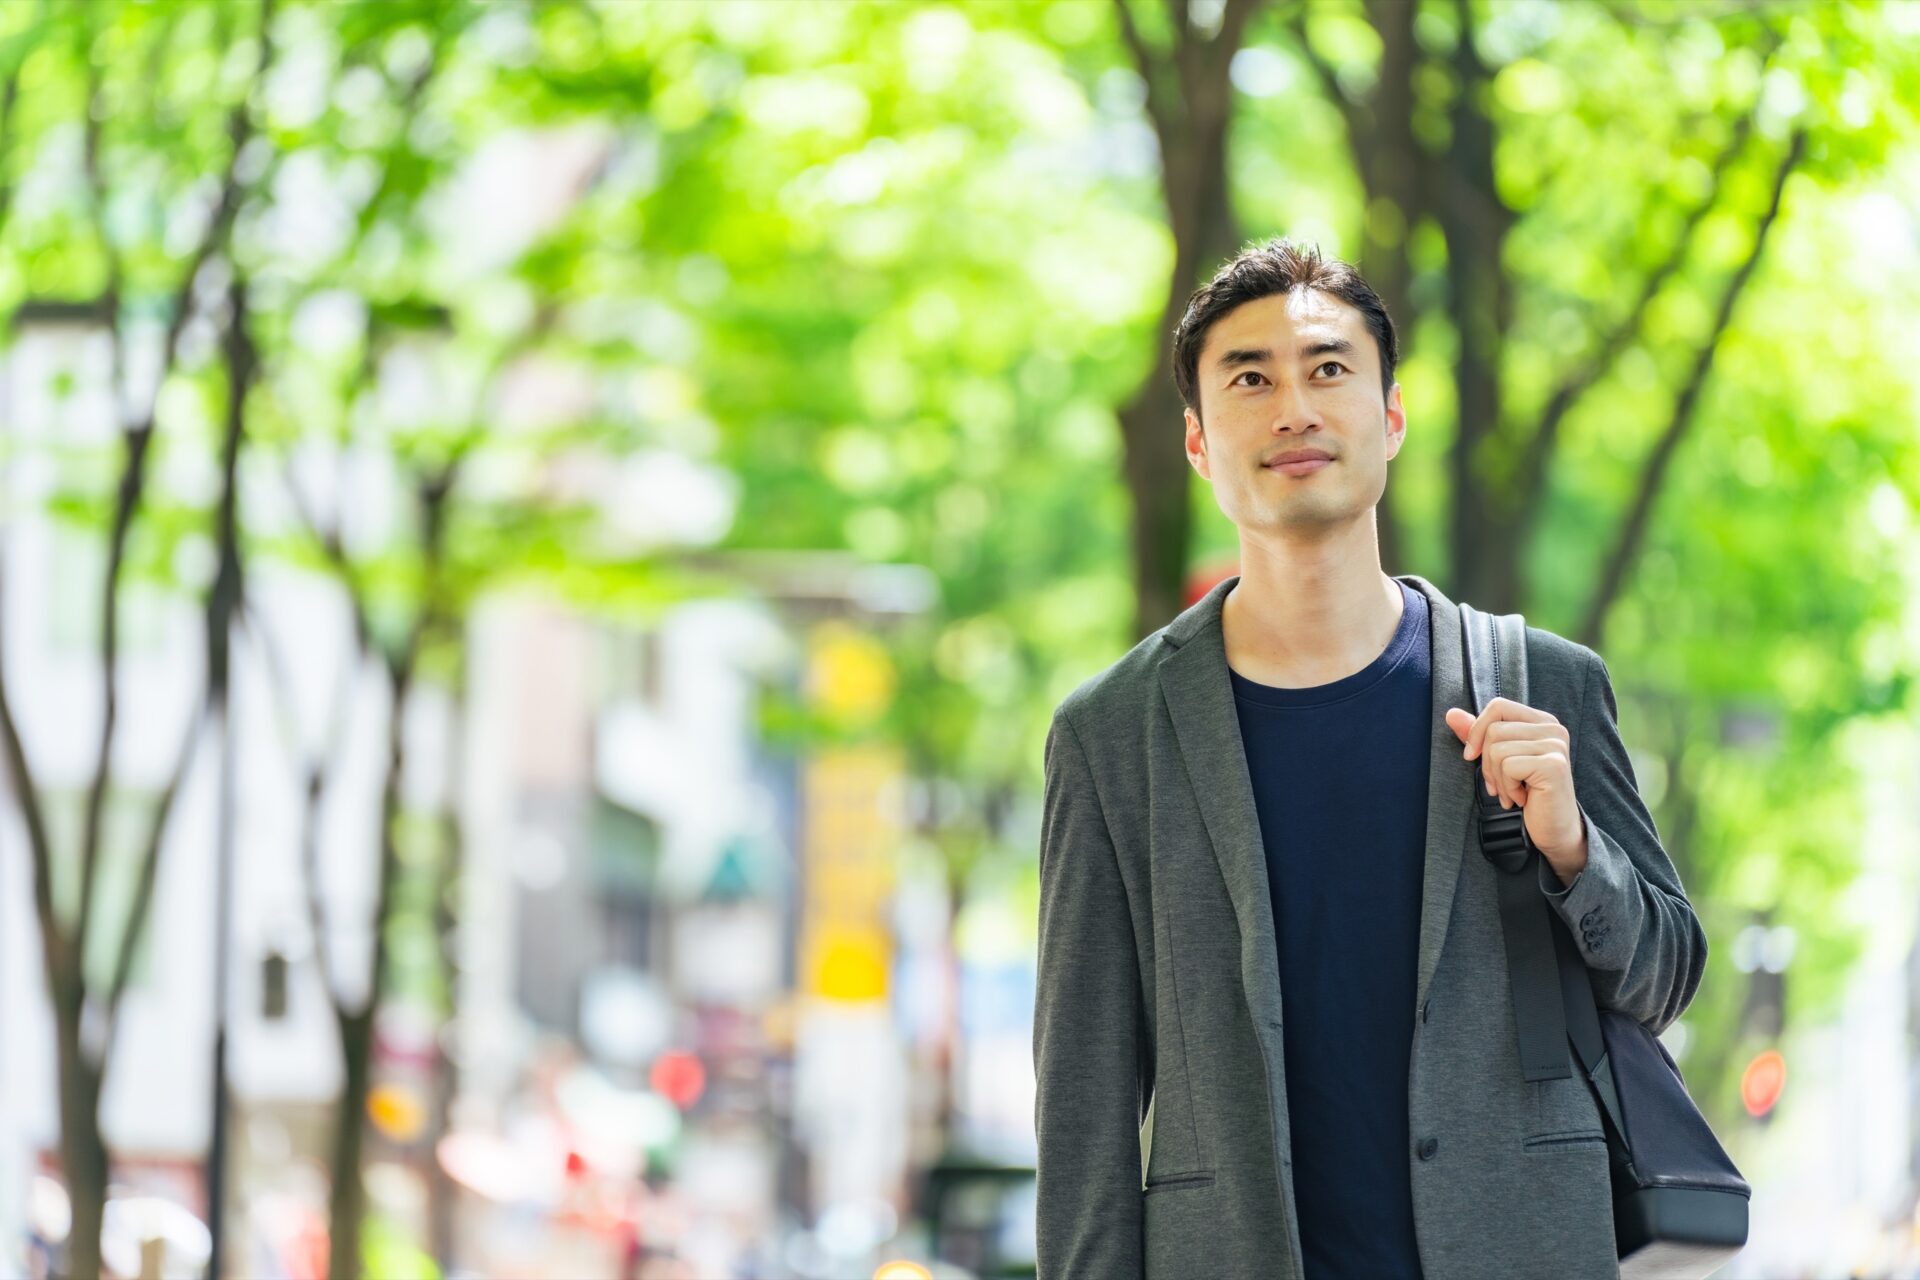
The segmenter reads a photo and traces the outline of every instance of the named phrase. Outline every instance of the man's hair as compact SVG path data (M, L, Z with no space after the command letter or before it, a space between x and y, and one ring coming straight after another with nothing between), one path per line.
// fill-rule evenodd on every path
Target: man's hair
M1379 349L1383 397L1391 390L1399 357L1395 327L1378 295L1350 263L1337 259L1323 259L1316 244L1299 248L1281 237L1244 249L1220 268L1211 280L1192 294L1185 312L1175 330L1173 344L1175 384L1184 402L1199 418L1201 411L1197 379L1199 356L1210 328L1221 316L1244 303L1303 287L1314 289L1345 302L1360 312Z

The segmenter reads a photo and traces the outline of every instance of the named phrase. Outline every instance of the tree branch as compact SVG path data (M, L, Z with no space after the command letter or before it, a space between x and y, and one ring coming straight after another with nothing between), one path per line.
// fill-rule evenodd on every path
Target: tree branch
M1176 105L1168 101L1164 83L1164 64L1160 54L1150 46L1136 25L1128 0L1113 0L1123 39L1130 52L1146 90L1146 110L1163 150L1169 145L1175 131Z
M1435 209L1447 246L1445 270L1457 344L1453 360L1457 403L1456 438L1446 459L1451 485L1447 535L1460 588L1474 597L1499 601L1510 588L1499 580L1501 563L1487 558L1486 549L1504 543L1499 536L1499 493L1491 487L1483 452L1501 420L1503 391L1499 365L1509 326L1511 287L1503 263L1503 252L1515 218L1500 196L1495 176L1496 129L1487 111L1485 68L1474 49L1473 5L1466 0L1455 0L1460 32L1450 56L1457 89L1448 108L1451 129L1444 157L1437 165L1440 177Z
M1172 36L1171 59L1180 89L1179 100L1190 104L1201 85L1204 73L1201 63L1203 49L1192 28L1190 10L1188 0L1164 0Z
M20 57L6 71L4 81L0 81L0 231L4 231L10 211L13 191L9 178L9 166L5 163L11 147L15 106L17 102L20 77L25 63L35 44L34 39L22 42ZM26 30L37 35L43 28L45 0L42 0Z
M378 181L356 215L355 235L335 261L344 261L359 248L402 167L396 162L398 154L404 149L407 132L415 119L422 98L443 64L444 44L453 32L449 26L435 25L424 64L398 93L401 126L389 143L380 165ZM377 56L372 65L379 67Z
M1804 154L1808 134L1803 126L1795 131L1776 168L1769 204L1756 229L1752 250L1734 274L1720 302L1709 338L1698 352L1689 375L1677 399L1665 430L1648 458L1634 503L1623 522L1577 634L1580 642L1597 648L1604 622L1646 535L1650 514L1668 466L1688 426L1736 304L1760 260L1771 229L1779 215L1785 183Z
M96 761L85 803L81 851L82 868L77 919L73 939L76 962L84 967L94 899L101 821L117 712L117 596L124 547L144 472L147 436L126 434L126 452L109 537L109 557L102 585L101 651L103 691L103 715ZM107 274L104 302L112 351L110 375L116 422L126 432L122 415L124 344L120 318L121 268L106 227L104 182L98 165L103 114L103 70L89 58L87 62L87 102L81 163ZM78 981L84 988L84 972Z
M11 789L18 802L26 829L32 866L34 903L40 929L44 961L50 981L59 985L70 972L67 953L70 943L56 913L52 885L52 856L40 794L8 696L4 662L5 621L0 615L0 737L4 743ZM0 575L0 599L4 596L5 577Z
M200 736L218 709L225 734L232 734L230 647L235 618L243 590L238 527L238 461L245 434L246 401L259 367L249 328L248 288L238 275L230 282L228 319L224 345L228 390L221 454L221 491L215 520L219 567L208 590L205 609L208 683L203 711L185 743L153 819L142 855L137 889L127 921L122 930L109 993L103 1012L106 1028L101 1059L103 1073L109 1063L121 1002L131 971L134 953L146 926L166 825L177 793Z
M309 505L293 471L292 458L288 457L283 464L283 476L290 500L303 526L321 549L329 565L339 574L346 589L357 648L365 652L372 644L370 621L363 604L363 589L356 569L345 550L338 524L331 528L323 528Z
M1679 270L1699 228L1713 208L1729 171L1747 147L1756 120L1753 111L1739 116L1732 137L1716 158L1711 172L1707 198L1691 210L1667 258L1650 273L1626 316L1609 334L1593 357L1575 368L1553 393L1532 436L1528 441L1517 470L1513 492L1516 500L1516 529L1523 537L1535 524L1545 500L1547 472L1563 419L1595 383L1609 371L1617 358L1641 333L1652 301ZM1771 39L1763 44L1762 73L1766 71L1785 36L1770 28Z
M352 706L353 677L368 657L366 636L357 636L354 660L344 665L335 686L331 717L318 753L310 757L301 741L297 716L291 697L292 680L286 663L265 619L246 603L240 615L260 647L282 729L295 751L302 787L300 846L304 904L314 942L316 963L324 991L337 1016L345 1016L344 1002L336 986L325 907L318 885L318 819L332 775L333 765L343 749Z
M204 710L195 715L183 740L168 781L162 793L142 850L139 876L115 957L108 994L101 1012L104 1029L98 1068L103 1077L110 1059L121 1003L130 978L134 956L147 924L158 871L160 849L173 806L207 721Z
M382 790L379 874L373 911L374 955L366 1006L351 1011L335 984L326 934L326 916L318 885L317 817L330 769L318 761L303 766L306 785L302 832L302 865L307 911L326 992L343 1026L374 1008L389 965L384 929L399 865L394 829L399 810L399 776L404 766L404 714L422 645L443 620L442 563L446 508L466 456L485 434L477 425L456 439L447 462L416 479L420 504L423 553L427 563L426 597L399 650L382 656L390 690L389 771ZM323 531L288 467L286 481L297 514L342 581L353 620L357 656L363 661L373 650L364 587L337 529ZM351 698L351 680L342 678L329 745L321 759L331 757L344 739L344 724ZM536 323L512 348L516 354L531 344L544 327ZM270 660L277 695L286 682L276 654ZM275 651L263 622L256 629L270 655Z
M247 94L229 113L228 131L231 147L219 195L209 222L175 294L169 318L158 381L140 426L150 433L157 412L158 392L175 363L179 340L191 313L192 291L198 275L216 251L225 250L241 198L247 192L238 175L239 161L255 133ZM272 0L262 0L260 25L261 57L253 83L260 84L269 70L275 51L270 37Z
M1220 55L1223 61L1215 68L1223 78L1230 69L1231 60L1241 47L1245 37L1245 30L1255 11L1264 0L1225 0L1221 26L1215 40L1215 46L1224 52Z
M1715 206L1726 175L1751 137L1753 116L1745 115L1738 120L1733 138L1716 159L1707 198L1691 210L1667 257L1647 276L1629 311L1607 335L1598 350L1570 374L1553 392L1525 449L1516 472L1517 530L1523 534L1532 528L1545 501L1546 474L1562 422L1570 410L1613 366L1621 353L1640 337L1652 302L1684 262L1699 227Z
M352 1010L336 984L327 937L327 919L319 885L318 818L332 770L327 763L344 744L344 728L352 700L353 674L374 649L363 585L351 558L346 554L338 528L323 530L301 491L287 460L286 484L297 514L340 579L352 620L356 661L345 668L338 685L329 739L318 759L302 762L304 780L301 850L306 907L324 988L345 1036L353 1022L373 1009L385 967L384 924L397 851L393 847L391 810L398 810L391 777L382 787L379 878L372 920L375 952L366 1004L358 1011ZM404 700L404 687L395 687L394 722L389 728L389 759L402 750L398 725ZM269 653L273 651L264 622L256 629ZM382 665L392 673L395 663L390 659ZM276 691L286 682L276 677Z
M369 1014L377 1007L391 961L385 928L400 862L395 829L399 815L401 778L405 767L404 718L424 640L436 628L440 616L446 507L462 464L458 457L418 479L423 557L427 566L424 603L399 651L389 662L390 710L387 769L382 791L381 816L381 860L373 919L374 952L365 1013Z
M107 569L103 581L101 642L103 697L103 718L92 778L88 789L82 839L82 884L74 948L81 957L85 954L92 915L104 801L111 770L111 751L117 723L117 676L119 583L128 537L144 491L148 453L156 422L159 394L173 368L190 309L195 279L216 250L226 245L242 191L238 173L241 156L253 132L249 93L244 93L228 114L231 148L215 210L175 294L153 394L140 420L122 430L127 451L110 534ZM86 165L98 208L102 203L97 158L98 78L90 99ZM270 68L275 51L271 38L272 0L260 0L260 53L253 83L258 85ZM108 296L113 315L116 351L120 350L118 307L118 266L101 226L111 272Z
M1480 84L1491 79L1494 73L1480 55L1475 42L1476 27L1473 10L1472 0L1460 0L1455 9L1460 21L1459 33L1453 53L1456 66L1462 71L1465 84Z
M1371 132L1363 112L1344 92L1334 67L1313 48L1307 30L1307 19L1312 7L1308 3L1301 3L1290 8L1286 22L1286 27L1302 57L1319 82L1323 95L1339 112L1345 124L1356 165L1364 175L1373 143Z

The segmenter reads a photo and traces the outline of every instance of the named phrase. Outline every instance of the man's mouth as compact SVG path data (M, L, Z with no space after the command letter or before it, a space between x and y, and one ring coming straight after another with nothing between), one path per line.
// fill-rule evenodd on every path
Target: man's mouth
M1332 459L1324 456L1300 457L1290 461L1268 463L1266 469L1289 475L1307 475L1319 471L1331 463Z

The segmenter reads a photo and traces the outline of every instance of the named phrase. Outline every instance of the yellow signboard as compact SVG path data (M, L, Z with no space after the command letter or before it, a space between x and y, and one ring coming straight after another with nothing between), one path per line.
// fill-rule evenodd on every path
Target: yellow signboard
M890 743L822 748L807 760L802 780L804 893L801 938L801 986L806 994L839 1001L872 1001L886 998L891 958L889 912L894 886L894 858L900 836L897 795L903 776L901 751ZM883 649L869 637L836 622L819 628L812 637L810 683L818 702L835 713L861 719L877 714L893 691L893 669Z

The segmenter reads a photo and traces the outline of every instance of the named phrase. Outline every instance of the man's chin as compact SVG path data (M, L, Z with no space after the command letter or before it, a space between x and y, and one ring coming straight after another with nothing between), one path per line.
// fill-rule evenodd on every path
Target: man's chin
M1231 523L1244 532L1262 533L1295 538L1336 531L1365 518L1369 512L1343 508L1329 509L1325 504L1298 500L1277 503L1262 503L1251 512L1232 513L1223 511Z

